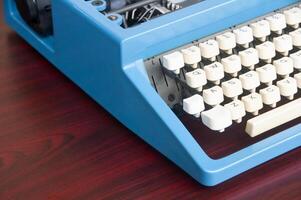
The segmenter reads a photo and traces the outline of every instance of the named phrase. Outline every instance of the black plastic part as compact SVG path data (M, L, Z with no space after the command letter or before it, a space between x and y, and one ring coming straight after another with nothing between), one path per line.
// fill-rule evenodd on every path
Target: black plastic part
M22 17L30 27L38 33L45 36L53 33L52 15L51 10L51 0L15 0L16 2L17 7Z

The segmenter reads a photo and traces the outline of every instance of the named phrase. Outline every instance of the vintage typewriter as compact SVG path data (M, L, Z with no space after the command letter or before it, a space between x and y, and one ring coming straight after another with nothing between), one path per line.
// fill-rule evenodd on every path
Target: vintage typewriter
M123 124L202 184L209 186L213 186L289 151L301 147L301 2L294 0L114 0L4 0L6 19L10 26L54 65Z

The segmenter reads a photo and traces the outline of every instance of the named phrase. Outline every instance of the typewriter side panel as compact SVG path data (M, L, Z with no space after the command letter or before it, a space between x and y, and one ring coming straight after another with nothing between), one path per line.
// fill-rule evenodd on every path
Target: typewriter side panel
M122 123L131 130L148 143L182 168L199 182L206 185L214 185L210 171L206 164L212 161L202 150L179 120L159 96L151 86L147 77L142 60L137 61L123 67L121 58L123 41L110 36L106 31L99 28L85 16L76 14L76 9L67 11L63 7L69 3L62 2L55 5L55 9L64 16L67 20L57 25L58 29L65 29L65 32L61 32L56 35L59 41L57 52L59 56L57 64L58 68L85 91L90 96L107 110ZM139 88L133 83L133 79L138 82ZM68 39L67 36L73 34L73 38ZM177 129L176 134L173 128ZM63 16L56 16L55 17L60 18Z
M53 49L51 58L47 53L44 55L45 46L41 46L41 42L33 32L34 38L27 35L30 30L21 28L18 26L26 26L22 20L18 23L8 15L10 23L17 31L23 37L58 68L62 72L121 122L148 143L181 167L199 182L206 185L212 185L216 184L211 180L210 171L205 167L211 160L201 149L192 137L164 102L158 95L151 86L143 69L136 71L136 67L132 68L130 65L123 67L129 70L134 69L134 79L143 85L144 90L143 95L140 91L131 81L122 68L121 55L121 50L122 40L117 36L112 34L107 29L97 26L94 21L85 14L80 12L77 7L72 6L71 1L53 1L54 18L54 31L53 42L51 46ZM149 103L149 99L156 102L155 108ZM171 127L177 127L177 133L174 134ZM138 66L143 67L142 60ZM164 112L164 118L160 115ZM135 62L132 66L137 66ZM197 158L192 157L196 154ZM7 0L7 4L11 0Z

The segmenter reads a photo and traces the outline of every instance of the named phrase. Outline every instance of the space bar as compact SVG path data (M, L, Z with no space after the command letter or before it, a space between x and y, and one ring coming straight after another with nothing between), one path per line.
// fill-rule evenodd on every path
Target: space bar
M247 121L246 130L247 133L252 137L254 137L274 128L279 126L292 120L296 119L301 116L301 98L299 98L295 100L260 115Z

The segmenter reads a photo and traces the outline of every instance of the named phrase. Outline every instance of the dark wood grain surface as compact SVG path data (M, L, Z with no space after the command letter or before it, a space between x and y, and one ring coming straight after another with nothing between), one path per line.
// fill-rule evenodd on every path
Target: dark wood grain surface
M153 149L142 141L113 118L102 108L95 103L70 81L61 74L41 56L4 24L2 13L2 5L0 5L0 122L0 199L40 199L173 199L273 199L286 200L301 199L301 149L294 150L267 163L255 168L216 187L208 188L200 185Z

